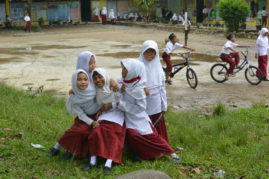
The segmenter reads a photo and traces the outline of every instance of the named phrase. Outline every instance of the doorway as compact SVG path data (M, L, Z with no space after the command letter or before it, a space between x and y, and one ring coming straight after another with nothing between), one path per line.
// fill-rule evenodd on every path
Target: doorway
M90 21L91 19L91 13L92 15L91 8L91 1L89 0L81 0L81 20L84 21Z
M196 13L197 17L196 19L198 20L196 21L200 23L203 22L203 11L202 13L204 5L204 0L198 0L196 1L197 11L197 15Z

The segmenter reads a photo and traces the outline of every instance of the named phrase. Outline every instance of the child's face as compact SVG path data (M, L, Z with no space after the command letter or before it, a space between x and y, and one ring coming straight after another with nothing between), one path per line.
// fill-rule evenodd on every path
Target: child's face
M96 67L95 62L94 56L91 56L89 63L89 72L91 73L95 68Z
M143 55L146 60L150 62L151 61L155 58L156 54L156 51L154 49L150 48L146 50Z
M88 78L86 74L81 72L81 73L78 74L77 78L77 82L76 82L78 89L83 90L85 90L88 86L88 82L89 84Z
M174 44L177 42L177 37L175 37L170 41Z
M236 37L234 35L231 39L232 42L235 42L236 41Z
M128 70L124 67L122 67L122 77L125 79L128 73Z
M267 32L263 34L265 35L263 36L268 36L268 32Z
M105 80L103 76L99 74L97 75L95 75L93 79L93 81L96 87L101 88L105 85Z

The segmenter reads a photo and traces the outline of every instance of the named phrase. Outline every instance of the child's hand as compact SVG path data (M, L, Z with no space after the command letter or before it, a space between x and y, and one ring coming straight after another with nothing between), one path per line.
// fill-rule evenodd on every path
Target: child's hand
M126 90L125 85L122 85L121 90L120 88L121 92L125 92L125 88Z
M92 127L93 129L100 126L100 123L97 121L93 121L92 123Z
M68 93L69 95L74 94L73 90L71 88Z
M118 90L118 86L114 79L110 79L110 88L115 92L119 91Z
M191 51L195 51L195 49L194 48L190 48Z
M259 58L258 57L258 54L256 52L255 54L255 59Z
M109 104L104 104L101 109L102 112L104 112L112 108L112 104L111 103Z
M96 119L97 119L102 115L103 111L99 110L96 115Z
M171 56L176 56L178 54L174 53L170 53Z
M147 97L148 96L150 95L150 92L148 88L144 88L144 91Z

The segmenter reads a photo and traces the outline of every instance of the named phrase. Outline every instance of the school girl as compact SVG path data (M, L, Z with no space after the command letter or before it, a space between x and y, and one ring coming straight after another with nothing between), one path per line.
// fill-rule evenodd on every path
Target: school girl
M94 12L94 18L95 22L99 22L99 17L98 16L99 12L99 8L97 7L95 7Z
M120 164L121 163L125 137L125 132L124 113L118 109L116 109L116 95L110 88L110 80L109 76L105 70L101 68L96 68L92 75L93 81L97 89L96 99L98 105L103 106L101 110L98 112L98 116L99 116L97 121L100 125L99 127L92 129L92 130L88 138L89 142L90 153L91 157L90 162L83 170L88 170L95 166L96 166L96 160L97 156L107 159L103 170L105 174L110 174L112 166L112 162Z
M107 22L107 11L106 7L103 7L101 12L102 20L102 24L104 24L104 26Z
M111 9L109 15L110 20L111 18L111 24L115 24L116 20L116 15L115 17L114 11L115 10Z
M153 159L159 157L170 154L174 162L179 162L180 158L175 154L173 150L169 145L167 141L161 137L153 126L149 117L146 111L146 96L144 90L144 86L142 78L145 70L144 64L139 61L134 59L125 59L121 62L122 64L122 79L118 82L122 85L120 90L125 91L122 93L122 97L116 104L117 108L125 112L125 119L127 131L127 141L132 151L141 158L145 160Z
M73 155L79 158L82 158L88 156L88 140L89 132L92 127L95 128L100 124L97 122L95 122L95 118L96 114L100 108L95 101L96 92L93 84L89 79L87 72L81 69L77 69L72 76L72 86L73 94L70 95L66 103L66 107L68 111L71 115L76 114L77 116L72 127L65 132L60 138L54 147L52 147L47 155L50 157L59 154L61 146L67 150L65 154L62 156L62 160L65 161L69 160Z
M268 57L267 58L269 46L268 43L268 29L266 28L262 28L259 36L256 42L255 58L257 59L258 57L258 66L261 71L263 76L262 77L263 80L268 81L267 75L267 71Z
M172 71L173 64L172 64L171 60L171 56L175 56L177 54L173 53L176 49L181 48L183 48L188 49L193 51L196 49L190 48L179 43L177 43L177 38L175 34L173 33L169 35L169 41L166 45L166 47L162 55L163 60L165 61L167 66L166 71L166 81L170 86L172 83L172 82L169 76Z
M177 24L178 23L178 19L176 13L174 13L172 17L172 24Z
M168 138L167 131L164 118L164 114L167 109L167 101L165 85L165 76L160 62L158 46L156 42L151 40L148 40L143 43L141 50L141 53L139 58L142 63L144 63L145 67L145 71L147 81L146 82L146 87L149 91L149 96L147 96L147 106L146 111L159 134L161 136L168 142Z

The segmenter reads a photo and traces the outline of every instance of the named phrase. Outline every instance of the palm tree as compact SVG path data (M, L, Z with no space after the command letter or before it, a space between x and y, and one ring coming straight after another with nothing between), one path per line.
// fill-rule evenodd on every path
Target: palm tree
M143 14L147 21L148 23L151 8L155 5L155 0L134 0L135 4L139 7L138 8L142 13Z

